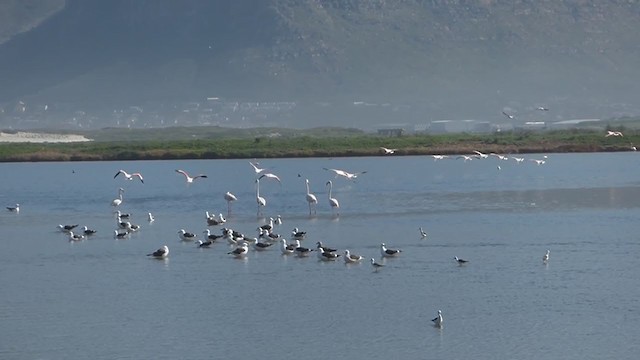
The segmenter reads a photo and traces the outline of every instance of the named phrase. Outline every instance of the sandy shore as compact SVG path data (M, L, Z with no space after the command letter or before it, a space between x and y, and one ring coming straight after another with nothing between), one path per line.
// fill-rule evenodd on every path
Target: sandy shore
M81 135L65 134L34 133L30 132L24 132L8 133L0 132L0 143L15 143L19 142L42 143L57 143L80 142L93 141Z

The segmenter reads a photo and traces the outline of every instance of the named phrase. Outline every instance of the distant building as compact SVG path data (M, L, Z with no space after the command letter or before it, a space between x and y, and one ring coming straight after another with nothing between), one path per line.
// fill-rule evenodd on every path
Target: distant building
M405 131L403 128L389 128L387 129L378 129L377 131L378 135L382 136L397 137L404 135Z

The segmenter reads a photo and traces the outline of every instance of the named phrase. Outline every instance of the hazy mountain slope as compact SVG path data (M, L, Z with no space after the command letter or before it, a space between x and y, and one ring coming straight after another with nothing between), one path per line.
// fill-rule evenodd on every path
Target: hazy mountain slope
M516 1L410 0L394 1L372 0L266 0L262 1L152 0L68 0L64 8L31 30L15 36L0 46L0 103L26 97L48 101L79 101L91 104L132 103L148 100L185 100L216 96L249 100L297 100L351 104L357 100L378 103L406 104L414 110L401 116L478 117L498 114L505 105L519 110L539 104L562 107L568 116L601 116L613 110L601 108L606 103L638 104L640 44L640 4L629 1L564 0Z

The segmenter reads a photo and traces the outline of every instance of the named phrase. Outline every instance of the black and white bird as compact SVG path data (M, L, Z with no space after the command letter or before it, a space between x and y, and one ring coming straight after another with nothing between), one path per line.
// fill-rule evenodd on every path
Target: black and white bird
M133 173L130 174L125 171L121 169L114 175L114 180L118 175L122 174L126 179L127 180L131 181L135 178L137 178L142 182L140 183L144 183L143 177L139 172Z
M544 263L547 263L549 260L550 255L550 251L551 250L547 249L545 254L543 255L543 259L542 257Z
M201 240L197 240L196 243L199 248L208 248L212 245L213 245L215 241L210 239L204 242Z
M166 258L169 254L169 250L168 246L164 245L164 246L153 252L154 253L147 254L147 256L151 256L155 258Z
M85 236L81 234L76 234L72 232L74 231L69 231L69 241L81 241L85 239Z
M295 240L296 242L296 246L294 250L297 255L301 257L303 257L307 256L312 252L315 250L308 248L300 246L300 242L299 240Z
M345 263L357 263L363 260L363 256L352 254L348 249L344 251L344 259Z
M456 255L454 258L456 262L460 265L464 265L464 264L468 263L468 260L463 259L459 258Z
M76 224L69 224L65 225L59 224L58 227L61 231L66 232L68 232L72 230L78 226L80 225Z
M178 231L178 234L181 240L184 241L194 241L197 237L197 235L193 233L189 232L187 232L183 229L182 229Z
M223 237L224 237L224 235L220 235L212 234L209 229L207 229L203 231L204 234L206 239L209 241L213 241L214 242Z
M321 241L318 241L316 244L317 249L322 250L322 251L330 253L338 251L337 250L337 249L329 247L323 245Z
M507 113L504 111L502 111L502 114L509 119L512 120L516 117L515 116Z
M86 226L84 226L83 229L83 233L88 236L93 235L98 231L96 230L90 229Z
M382 152L386 155L391 155L395 153L398 149L392 149L384 147L381 147L379 148L384 151Z
M123 219L127 219L130 218L130 214L128 213L123 213L119 210L116 211L116 216L119 218Z
M193 181L199 178L206 178L209 176L202 174L200 174L192 177L185 171L180 169L176 169L175 172L176 172L183 175L188 183L193 183Z
M419 231L422 239L423 239L427 238L428 234L424 231L422 227L419 227Z
M374 258L371 258L371 264L375 271L377 272L380 268L384 267L384 264L376 262Z
M318 257L320 260L325 261L334 261L338 259L341 255L334 252L330 252L324 251L322 247L318 247L318 252L317 250Z
M400 254L402 250L398 249L390 249L386 247L385 243L382 243L380 247L380 249L382 257L394 257Z
M544 111L549 111L549 108L541 106L539 106L535 108L537 109L535 110Z
M237 247L233 250L227 253L228 254L232 255L239 258L244 257L248 252L248 244L245 242L242 243L242 244Z
M114 237L117 239L122 239L128 236L129 234L129 232L125 230L126 231L122 231L114 230Z
M295 240L304 240L304 239L306 236L306 231L302 231L297 228L297 227L292 230L292 238Z
M6 208L9 212L13 212L18 213L20 210L20 206L21 205L17 204L14 206L7 206Z
M281 251L283 255L287 255L292 254L295 252L296 245L294 244L287 244L287 240L283 238L281 240L280 238L281 246Z
M341 169L325 168L323 167L324 170L330 171L334 173L336 178L340 176L341 176L349 180L355 180L359 175L367 173L367 171L352 173L349 172Z
M152 216L152 212L151 214L149 211L148 216L147 218L148 222L152 223L151 222L155 221L155 219L153 215Z
M432 321L435 327L440 328L444 327L443 326L443 318L441 310L438 310L437 316L436 317L432 319Z

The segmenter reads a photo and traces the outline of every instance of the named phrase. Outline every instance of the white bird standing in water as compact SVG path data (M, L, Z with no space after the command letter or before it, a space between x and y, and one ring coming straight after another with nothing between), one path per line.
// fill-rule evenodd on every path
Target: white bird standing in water
M306 201L308 202L309 208L309 215L313 214L312 213L312 205L313 207L313 212L315 215L316 211L316 206L317 202L318 202L316 197L314 194L310 193L309 186L309 180L305 178L306 188Z
M230 215L231 211L231 203L237 200L237 197L233 194L230 192L226 192L224 195L224 199L227 201L228 205L228 216Z
M10 206L6 207L7 210L11 212L19 213L20 209L19 204L16 204L16 205L12 207L13 206Z
M550 251L551 250L547 249L545 254L543 255L543 259L542 257L544 263L547 263L549 260L550 255Z
M124 190L123 188L119 188L118 193L119 193L118 198L114 199L111 204L113 206L120 206L123 201L123 196Z
M260 196L260 183L259 179L255 179L256 187L256 200L258 208L257 211L257 217L258 215L259 217L262 212L262 208L266 206L266 200L264 197Z
M438 310L438 314L437 315L432 321L433 322L435 327L440 328L444 327L443 326L443 318L441 310Z
M332 185L333 185L331 180L329 180L325 185L329 187L328 198L329 203L332 209L335 213L337 215L339 215L339 207L340 207L339 203L337 199L332 197Z

